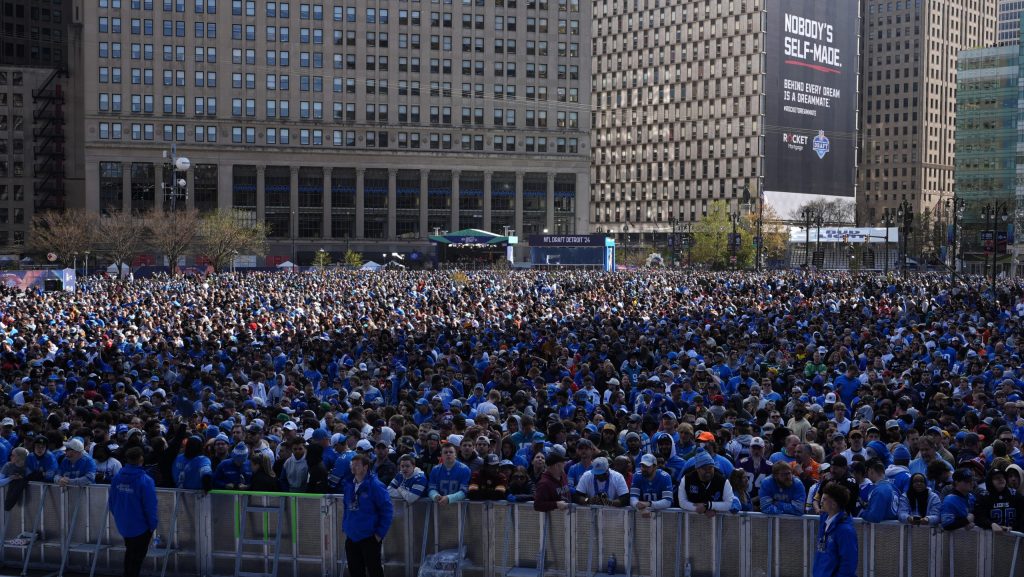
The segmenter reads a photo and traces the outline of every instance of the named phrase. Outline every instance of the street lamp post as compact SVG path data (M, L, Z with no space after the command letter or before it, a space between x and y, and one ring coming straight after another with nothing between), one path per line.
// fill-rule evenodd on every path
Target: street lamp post
M959 213L966 207L966 200L962 198L958 198L954 196L952 200L946 199L946 206L952 208L952 228L951 251L952 272L951 277L951 283L955 285L958 267L961 263L957 260L959 255L958 248L958 227Z
M809 264L810 248L809 237L813 214L813 211L809 208L804 208L801 212L801 216L803 219L805 227L805 260L804 267L808 269L810 262Z
M897 211L897 217L900 228L901 241L902 245L901 258L902 258L901 267L902 273L904 277L906 276L907 262L909 246L909 235L912 229L913 213L911 205L904 199L900 204Z
M670 259L674 265L677 261L679 237L677 231L680 227L680 221L678 217L673 217L670 221L671 228Z
M729 243L730 255L730 266L733 271L737 268L739 242L737 236L737 227L740 217L738 207L735 213L730 214L730 219L732 226L732 232Z
M815 219L816 227L815 260L820 253L820 231L823 224L823 217L820 212ZM824 259L822 254L822 268L824 268Z
M893 223L893 214L887 210L883 213L882 223L885 228L885 238L884 261L884 274L888 275L889 271L890 249L889 243L890 241L889 230Z
M176 145L172 144L170 152L163 150L163 159L170 159L172 168L171 179L172 181L170 186L163 184L164 191L168 196L170 201L169 205L172 212L176 209L176 202L179 196L187 198L187 179L178 177L178 172L185 173L191 168L191 163L189 158L177 155Z
M998 248L999 248L997 226L999 221L1006 222L1008 218L1007 208L1009 202L996 202L987 204L982 209L982 215L987 225L990 225L990 229L992 244L992 258L991 287L993 300L996 300L996 287Z

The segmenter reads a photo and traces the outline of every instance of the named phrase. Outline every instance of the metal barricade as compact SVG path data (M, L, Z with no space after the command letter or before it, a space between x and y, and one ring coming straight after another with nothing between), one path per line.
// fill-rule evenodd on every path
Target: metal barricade
M455 574L470 577L546 576L589 577L606 573L610 556L616 557L616 574L632 577L767 577L811 576L816 550L818 517L719 514L710 518L669 508L646 517L629 508L576 507L540 514L529 504L466 502L443 506L424 500L411 504L395 500L395 518L382 550L387 576L415 577L426 553L460 549L466 553ZM158 490L161 548L151 551L143 571L171 576L219 576L272 573L273 557L278 556L278 576L344 577L346 569L340 495L210 493L162 489ZM65 572L88 573L94 568L98 575L120 575L123 561L123 542L107 510L107 486L63 489L54 485L30 484L20 503L2 516L2 561L4 566L53 571L65 560ZM890 522L874 524L854 520L860 548L859 577L1024 577L1024 533L994 534L979 529L948 532ZM284 512L279 533L275 516L282 502Z
M328 575L331 569L325 566L324 546L326 539L323 509L323 495L313 495L272 493L249 494L233 491L214 491L202 500L209 512L207 522L211 520L207 554L211 575L236 575L236 566L241 573L271 574L275 556L279 562L276 575L292 577L311 574ZM281 534L277 534L278 522L276 509L283 502L284 519L280 522ZM249 500L249 513L243 500ZM333 535L340 536L340 525Z

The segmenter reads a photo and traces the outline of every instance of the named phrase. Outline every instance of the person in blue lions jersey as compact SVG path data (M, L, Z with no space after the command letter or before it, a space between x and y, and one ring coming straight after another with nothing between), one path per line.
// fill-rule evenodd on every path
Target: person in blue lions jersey
M821 503L822 513L820 517L817 544L812 573L813 577L855 577L857 570L859 549L857 535L851 519L845 510L848 500L852 498L847 488L837 483L827 483L822 490Z
M630 505L645 515L649 515L649 510L661 510L671 506L673 497L673 485L670 475L664 471L659 469L657 465L657 458L651 454L646 454L641 459L641 470L639 475L634 475L630 492Z
M415 464L415 457L410 454L405 454L399 460L399 472L391 481L388 490L391 497L397 499L403 499L409 503L415 502L423 496L428 485L427 477Z
M796 478L790 465L784 461L778 461L772 465L772 475L763 480L759 492L761 512L770 515L788 515L803 516L806 498L806 492L800 479Z
M466 499L471 475L470 468L456 460L456 449L454 445L446 444L441 451L442 462L434 466L430 473L429 480L429 498L440 504L451 504Z
M148 475L143 467L144 461L144 453L140 447L132 447L126 451L125 457L126 463L113 478L108 493L108 506L114 518L117 529L124 539L125 549L123 571L124 577L138 577L153 535L158 526L157 498L154 480Z

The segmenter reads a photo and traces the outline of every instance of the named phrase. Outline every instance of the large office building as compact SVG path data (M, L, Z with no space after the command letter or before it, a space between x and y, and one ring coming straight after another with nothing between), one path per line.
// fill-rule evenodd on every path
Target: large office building
M73 36L74 6L72 0L0 0L0 253L9 254L22 252L33 217L38 211L63 208L69 190L74 190L77 171L81 166L67 155L69 145L80 153L80 131L68 122L76 110L70 97L76 90L68 71L69 42Z
M410 253L424 250L432 233L474 228L525 238L532 233L587 233L590 181L590 3L576 0L463 0L386 2L210 0L91 0L83 27L82 65L85 90L85 207L95 211L121 210L139 212L185 206L205 211L234 208L244 219L268 225L270 258L308 262L317 250ZM174 155L188 157L192 166L182 174L171 170ZM184 194L173 184L185 179Z
M1021 82L1024 78L1023 45L1018 44L969 50L960 53L958 61L957 116L956 124L955 195L963 204L959 215L957 231L957 253L948 259L963 271L979 274L991 274L994 255L997 272L1016 274L1019 264L1020 245L1013 243L1011 231L1020 229L1023 222L1017 206L1024 205L1024 186L1018 184L1024 176L1024 163L1019 159L1018 152L1024 145L1024 130L1019 125L1024 94Z
M997 43L1002 46L1019 44L1020 38L1021 31L1020 22L1021 14L1024 13L1024 1L1020 0L998 0L998 20Z
M957 75L957 57L960 50L995 45L997 28L997 0L950 1L946 0L865 0L862 21L862 54L860 123L859 214L862 224L880 225L887 212L894 214L904 200L911 208L920 229L922 213L930 212L932 224L950 221L944 207L954 194L954 146L956 133Z
M792 218L804 203L820 198L854 198L858 1L810 2L799 0L709 0L668 4L645 0L596 0L594 11L594 133L592 219L594 228L615 233L628 242L683 229L700 220L714 201L727 201L731 212L755 209L762 195L780 217Z

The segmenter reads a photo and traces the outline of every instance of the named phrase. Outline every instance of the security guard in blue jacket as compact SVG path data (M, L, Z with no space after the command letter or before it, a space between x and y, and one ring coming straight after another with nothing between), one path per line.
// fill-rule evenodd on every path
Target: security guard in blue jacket
M112 478L108 496L108 506L114 516L115 524L125 543L124 577L138 577L153 535L158 526L157 498L154 480L148 475L143 467L144 461L144 453L140 447L132 447L125 453L126 465Z
M845 509L847 501L851 498L847 488L837 483L829 483L822 489L821 506L824 512L820 518L817 544L812 573L813 577L856 577L859 548L856 532L851 519Z
M385 577L381 557L381 544L391 525L393 518L393 505L386 488L371 471L372 461L368 454L358 453L352 457L351 464L352 478L345 483L344 492L344 502L343 531L346 536L345 548L351 577Z

